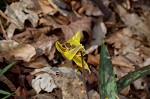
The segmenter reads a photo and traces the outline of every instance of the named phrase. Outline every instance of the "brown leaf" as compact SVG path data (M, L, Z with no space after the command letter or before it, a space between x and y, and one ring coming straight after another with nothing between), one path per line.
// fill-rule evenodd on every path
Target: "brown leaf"
M34 60L26 63L24 63L22 64L26 67L35 68L37 69L45 67L45 65L49 64L48 63L46 59L42 57L39 57Z
M43 94L38 94L34 96L31 97L31 99L55 99L57 98L50 93L45 93Z
M143 57L141 55L141 51L138 49L141 47L142 43L141 41L136 39L132 38L130 34L131 34L131 32L129 28L124 28L123 30L118 32L114 34L109 38L106 40L108 43L113 45L115 49L116 49L114 53L116 54L114 55L120 55L124 56L128 61L129 59L129 63L131 63L135 66L138 67L142 67L143 65L143 59L142 61Z
M125 58L121 56L117 56L117 57L112 58L112 60L111 60L113 65L115 65L116 67L116 65L121 67L133 70L136 68L132 65L135 65L133 64Z
M91 31L91 19L87 17L83 17L82 19L76 21L71 23L71 24L67 26L68 25L62 25L61 28L65 36L65 39L66 41L70 39L75 35L77 31L79 31L83 32L83 31L89 34L85 34L87 36L88 35L88 37L91 37L91 33L90 35Z
M7 34L4 28L1 20L3 19L0 19L0 32L4 35L2 36L6 39L8 39Z
M1 40L0 43L0 51L4 54L9 53L9 51L11 51L15 49L15 48L20 44L12 40Z
M16 98L14 99L27 99L27 89L23 87L18 87L18 88L14 97Z
M3 55L0 51L0 62L3 62Z
M20 85L20 87L25 87L25 75L20 74L18 80L18 81Z
M0 43L0 48L2 49L0 49L2 53L3 53L5 58L8 60L13 56L16 60L22 60L28 62L30 61L32 57L36 54L35 48L32 46L28 44L20 44L12 40L1 40Z
M62 92L62 98L65 99L78 99L76 98L82 99L86 99L87 95L86 97L86 92L84 86L83 87L83 82L78 77L73 69L65 67L60 67L59 70L60 70L60 74L59 76L55 76L54 81L55 79L55 82L61 90Z
M28 44L21 44L17 46L14 50L10 51L8 55L13 56L14 56L16 60L22 60L26 62L29 62L31 59L36 53L35 48L32 46Z
M98 6L91 2L88 2L87 6L86 4L84 8L87 10L85 12L87 16L98 16L96 17L100 16L103 16L103 14L99 8L98 7Z
M90 99L100 99L100 97L97 91L93 90L91 90L88 92Z
M33 79L31 85L32 83L32 86L36 91L38 93L42 90L48 92L52 92L53 89L57 87L54 82L54 79L51 77L52 76L47 73L43 73L45 74L41 74L35 77L37 78Z
M27 80L29 85L32 86L31 83L34 78L34 76L32 75L27 75L26 77L26 81Z
M42 34L36 38L32 44L34 46L37 51L38 49L39 54L38 52L39 55L43 55L43 54L47 56L49 59L50 60L52 60L54 57L55 49L55 45L54 44L58 39L58 37L54 35L48 36L44 35L46 34Z
M99 64L100 56L99 54L96 55L88 54L88 58L87 63L97 66Z
M98 79L97 75L93 72L90 74L86 73L86 78L89 84L92 84L97 82L98 80Z
M17 34L12 37L12 39L18 42L24 42L29 43L34 41L29 40L32 39L37 39L41 34L45 34L49 32L50 32L51 28L50 26L46 27L36 29L34 28L29 28L25 31L21 33Z
M19 65L15 65L13 66L9 69L12 73L19 74L21 73L21 70Z
M149 19L150 15L149 13L147 17L140 17L135 13L128 13L127 10L120 5L118 4L116 4L116 7L115 7L118 13L122 20L127 26L131 28L132 31L130 35L136 35L142 39L143 40L147 39L148 43L149 41L148 45L150 42L150 31L149 33L150 29L149 27L150 17Z
M105 25L102 20L102 17L98 18L97 20L95 20L93 29L92 34L92 39L88 44L87 42L86 47L88 50L92 48L93 47L95 47L95 49L97 48L94 46L98 46L96 47L100 46L101 42L101 38L99 37L105 37L105 36L107 32L106 26Z
M10 90L12 91L16 91L16 87L14 85L6 76L2 75L1 77L0 75L0 81L7 85Z
M128 87L127 85L127 87L123 89L120 93L125 96L127 96L130 90L131 90L129 85Z
M11 38L13 36L15 29L24 29L24 24L27 19L30 23L31 23L33 27L36 27L38 22L38 15L34 12L28 9L27 10L27 6L31 5L33 3L32 1L28 1L28 2L25 0L21 0L23 1L13 3L7 7L6 11L5 9L5 14L11 18L13 19L13 23L11 23L8 27L6 31L7 31L8 38ZM8 19L7 21L9 21ZM27 13L29 14L26 14Z
M44 13L42 14L48 15L46 14L53 15L57 12L57 8L56 10L51 4L50 6L49 0L43 0L45 1L41 0L34 0L34 4L37 4L35 5L37 6L33 5L36 11L37 9L38 13ZM41 12L40 11L41 9Z
M43 17L39 19L39 25L46 26L46 27L49 26L53 26L51 27L56 28L60 26L61 25L65 25L69 24L69 17L63 16L59 14L58 15L52 16L43 16Z

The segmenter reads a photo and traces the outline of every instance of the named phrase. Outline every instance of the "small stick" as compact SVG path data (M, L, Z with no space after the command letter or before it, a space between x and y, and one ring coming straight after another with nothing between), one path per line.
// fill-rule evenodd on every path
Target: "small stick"
M89 99L88 91L86 87L85 72L84 66L83 55L82 51L80 51L81 55L82 63L82 67L83 79L83 83L86 91L87 97L87 99Z
M3 75L1 76L0 77L0 81L4 83L9 87L7 88L11 88L9 89L14 92L15 90L16 92L16 88L12 82L8 79L7 78L7 77Z

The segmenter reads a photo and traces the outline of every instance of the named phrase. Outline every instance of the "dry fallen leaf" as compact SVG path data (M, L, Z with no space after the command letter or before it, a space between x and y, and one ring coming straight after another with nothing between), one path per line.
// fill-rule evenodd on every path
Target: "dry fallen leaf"
M100 97L97 91L91 90L88 92L90 99L100 99Z
M83 83L78 77L76 74L76 73L73 69L66 67L59 67L61 68L54 67L52 68L48 66L40 69L35 69L35 71L30 74L34 74L33 75L38 73L42 71L46 73L38 74L36 78L32 80L32 86L36 91L38 93L42 90L44 90L48 92L50 92L55 88L57 87L58 88L61 90L62 96L63 99L78 99L76 98L85 99L87 97L86 94L86 92L84 88ZM46 87L48 88L45 88Z
M54 35L48 36L44 35L46 34L42 34L36 38L35 39L33 43L32 42L32 46L34 46L39 55L43 55L43 54L47 56L49 60L52 60L54 57L55 49L55 45L54 44L58 39L58 37Z
M94 16L98 17L99 16L103 16L103 14L100 10L97 5L93 4L92 2L88 2L88 3L85 8L86 9L85 14L88 16Z
M107 32L107 30L105 24L103 22L101 17L97 20L99 21L96 20L93 28L92 35L92 40L88 43L86 45L86 49L88 50L92 48L93 47L95 47L95 49L97 48L94 46L98 46L96 47L100 46L101 42L101 39L103 36L104 38Z
M32 46L28 44L20 44L12 40L1 40L0 43L0 49L1 47L0 51L1 50L3 54L6 59L12 56L14 56L16 60L22 60L28 62L30 61L32 57L36 54L35 48Z
M61 74L63 75L61 75L56 77L55 80L56 85L62 90L62 98L65 99L79 99L77 98L82 99L86 99L87 95L86 97L86 92L84 87L83 84L83 83L78 77L73 69L65 67L60 67L59 69Z
M36 78L32 80L32 84L31 82L33 88L34 88L37 93L38 93L42 90L46 91L47 92L52 92L53 89L57 87L54 82L54 79L47 73L43 73L45 74L41 74L37 76L36 77Z
M142 89L146 89L147 85L145 80L141 78L133 82L133 84L136 89L137 90Z
M10 24L6 31L7 31L8 38L11 38L13 36L15 29L24 29L24 24L25 20L29 20L33 26L33 27L37 26L38 20L38 15L32 11L27 9L28 6L34 2L30 1L22 0L23 1L13 3L9 6L7 6L7 8L5 12L6 15L12 18L13 18L13 19L15 22L15 24L13 23ZM7 21L9 21L8 19ZM29 14L26 14L27 13Z
M8 55L13 56L14 56L16 60L22 60L26 62L29 62L31 59L36 53L35 48L32 46L28 44L21 44L17 46L14 50L10 51Z
M43 57L37 57L35 60L28 62L22 64L26 67L34 68L37 69L45 67L45 65L49 64L48 63L47 60Z
M99 64L100 56L99 54L95 55L89 54L88 55L87 63L97 66Z
M49 93L45 93L43 94L38 94L34 96L33 96L29 99L55 99L57 98Z
M74 36L76 32L80 30L82 33L83 31L89 34L85 34L86 36L91 37L91 19L87 17L83 17L83 18L74 22L73 22L69 25L63 25L60 27L62 30L65 36L65 41L69 40L70 39Z
M150 42L150 31L149 33L150 29L149 27L150 17L149 19L150 15L148 16L146 17L148 18L143 17L139 17L136 13L128 13L121 5L117 4L116 5L116 9L122 20L127 26L131 28L131 31L132 29L131 35L135 35L139 36L143 40L147 39L148 42Z
M28 98L27 97L27 89L23 87L18 87L15 93L15 97L14 95L15 99L21 98L24 99Z
M53 68L47 64L46 65L44 68L36 69L32 72L30 73L33 75L37 74L35 73L43 72L51 74L56 75L57 71L52 70L55 68Z
M20 44L12 40L0 40L0 48L1 52L5 54L9 52L10 51L14 50L14 49Z
M120 55L119 56L113 57L112 60L112 64L116 66L116 65L120 67L126 68L132 71L135 69L134 64L129 61L129 60L124 57Z

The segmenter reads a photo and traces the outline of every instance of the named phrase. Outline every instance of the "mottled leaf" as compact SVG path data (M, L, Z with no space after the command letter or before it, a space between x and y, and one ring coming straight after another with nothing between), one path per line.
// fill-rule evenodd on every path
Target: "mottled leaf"
M132 83L136 80L142 77L143 76L148 75L146 74L150 74L150 65L144 67L134 71L135 72L130 72L130 73L124 76L117 81L117 86L118 92L119 92L124 88L131 84Z
M103 99L115 99L119 98L117 93L118 91L117 92L117 87L115 79L115 75L113 69L111 59L109 55L108 51L105 45L103 44L105 43L102 43L101 48L100 57L99 72L99 90L100 98Z

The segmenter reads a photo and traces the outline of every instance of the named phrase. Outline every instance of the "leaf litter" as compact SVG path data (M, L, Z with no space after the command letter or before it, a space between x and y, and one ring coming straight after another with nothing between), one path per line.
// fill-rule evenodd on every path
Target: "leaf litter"
M6 72L6 76L9 80L13 74L17 74L15 81L11 81L17 89L16 94L13 96L17 99L18 97L35 99L48 99L46 98L56 99L55 96L59 99L86 99L86 91L83 85L81 74L77 74L82 68L77 67L75 63L71 61L67 62L67 59L57 51L55 45L56 41L63 43L67 41L73 37L77 31L81 31L81 44L85 45L86 54L83 59L86 60L91 71L91 75L86 71L85 78L90 99L99 99L98 90L98 64L100 63L99 50L101 46L101 41L100 37L103 37L111 53L111 59L116 75L117 80L128 73L144 66L149 65L150 53L149 43L150 45L149 21L150 23L149 4L145 1L141 2L138 0L133 1L131 0L122 1L112 0L116 2L111 2L107 0L103 2L104 6L102 7L100 3L95 0L80 0L82 1L74 0L31 0L33 1L25 0L7 0L6 3L8 3L5 8L0 10L0 17L1 15L0 24L0 62L2 63L1 70L4 64L8 64L17 59L17 64L10 68L10 71ZM143 99L149 98L149 82L149 75L136 81L122 91L120 95L121 99L136 99L140 97ZM17 81L21 80L22 84ZM32 91L33 95L29 93Z

